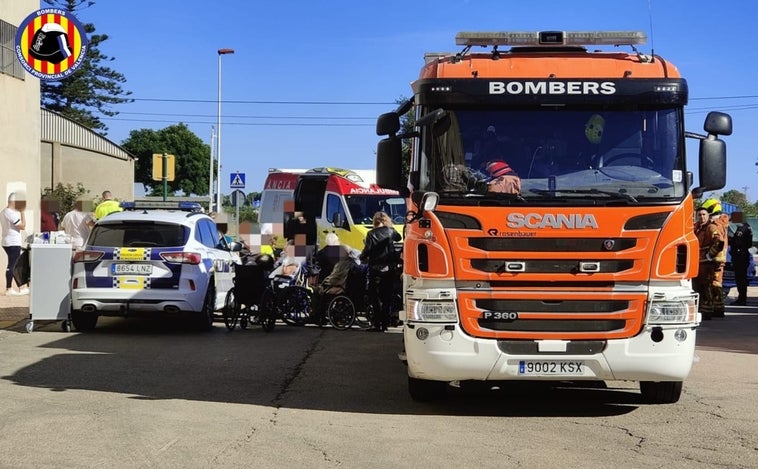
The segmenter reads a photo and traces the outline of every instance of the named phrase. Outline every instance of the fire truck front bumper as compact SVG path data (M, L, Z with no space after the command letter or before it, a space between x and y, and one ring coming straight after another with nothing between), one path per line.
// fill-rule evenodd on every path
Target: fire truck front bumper
M657 326L647 326L636 336L624 339L604 340L501 340L477 338L468 335L455 323L409 322L404 324L405 357L407 361L409 376L420 379L443 381L470 380L490 381L511 380L603 380L654 381L683 381L689 374L694 359L696 332L694 324Z

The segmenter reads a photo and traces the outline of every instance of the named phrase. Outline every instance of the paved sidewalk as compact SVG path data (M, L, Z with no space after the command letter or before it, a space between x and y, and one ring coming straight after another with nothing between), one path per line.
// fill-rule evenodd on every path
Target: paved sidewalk
M25 331L25 326L29 317L29 295L13 296L5 296L4 293L0 297L0 330L11 330L20 332Z

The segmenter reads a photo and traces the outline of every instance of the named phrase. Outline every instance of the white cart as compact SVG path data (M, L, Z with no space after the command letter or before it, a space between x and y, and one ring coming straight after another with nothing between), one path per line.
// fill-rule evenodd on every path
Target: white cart
M70 293L72 244L36 244L31 244L30 259L30 317L26 327L27 332L33 332L34 320L62 321L62 329L67 332L71 330L70 317Z

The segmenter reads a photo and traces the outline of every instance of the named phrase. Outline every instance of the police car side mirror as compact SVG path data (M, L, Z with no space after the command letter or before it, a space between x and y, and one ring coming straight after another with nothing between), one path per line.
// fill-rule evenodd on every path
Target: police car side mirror
M244 248L243 247L242 243L236 241L234 242L229 243L229 250L232 252L238 252L242 250Z

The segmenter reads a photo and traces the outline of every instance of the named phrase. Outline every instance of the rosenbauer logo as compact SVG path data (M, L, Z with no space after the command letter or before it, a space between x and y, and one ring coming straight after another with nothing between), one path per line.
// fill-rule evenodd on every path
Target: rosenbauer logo
M72 74L82 63L86 55L88 42L84 28L76 18L65 10L49 8L38 10L29 15L20 25L17 32L15 42L15 49L16 57L27 72L42 80L51 81L61 80Z

